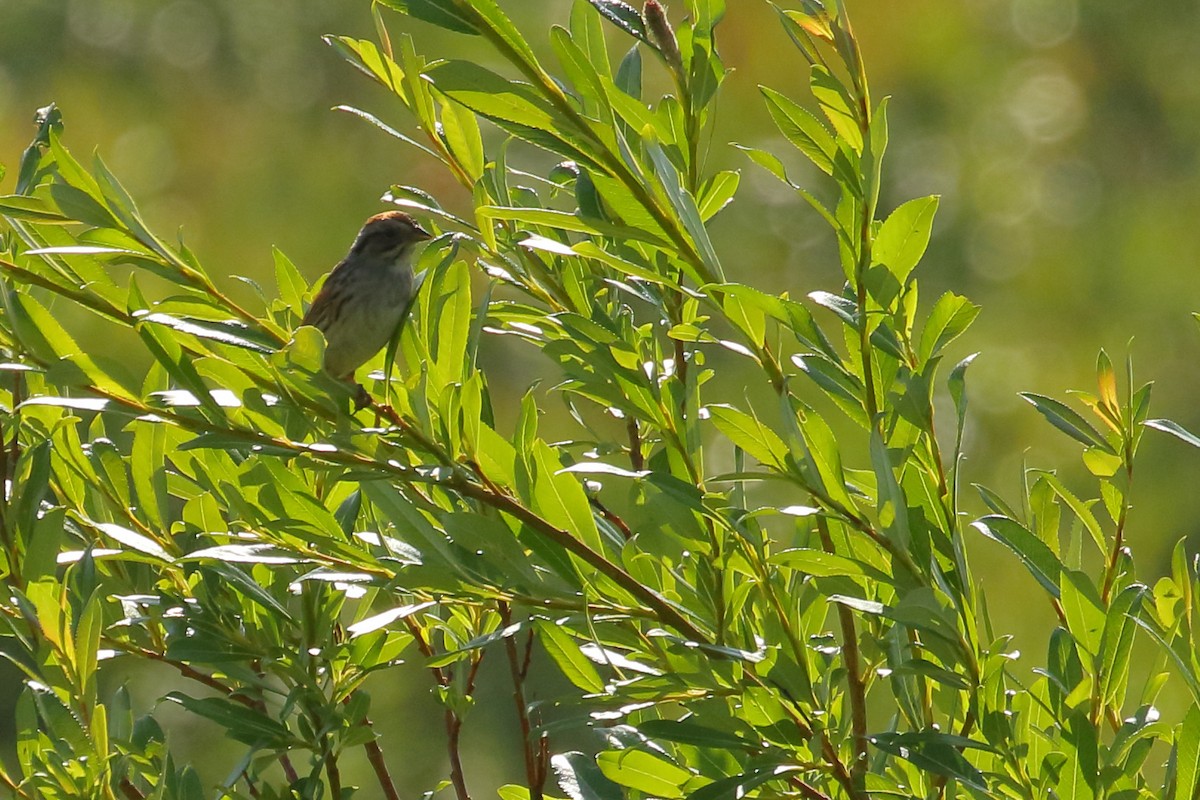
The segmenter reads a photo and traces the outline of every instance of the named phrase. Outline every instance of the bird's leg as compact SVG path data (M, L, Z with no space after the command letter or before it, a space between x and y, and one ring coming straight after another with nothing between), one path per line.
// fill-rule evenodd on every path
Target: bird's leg
M354 395L354 411L356 412L375 404L373 399L362 384L356 383Z

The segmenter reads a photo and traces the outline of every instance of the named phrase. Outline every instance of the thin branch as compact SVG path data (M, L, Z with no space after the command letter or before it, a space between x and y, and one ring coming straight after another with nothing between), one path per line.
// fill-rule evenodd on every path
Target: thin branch
M628 541L633 538L633 532L626 522L618 515L607 508L598 498L590 497L589 504L600 513L603 518L619 530L626 541Z
M329 784L329 790L331 797L340 800L342 794L340 770L336 753L332 752L327 752L325 756L325 763L326 773Z
M364 745L367 756L386 800L400 800L400 796L392 779L385 760L383 752L377 740L373 738ZM364 720L364 725L373 729L372 723L368 720Z
M642 450L640 431L637 419L631 415L627 419L627 430L629 441L631 468L635 471L640 471L644 469L644 456Z
M444 723L447 734L447 751L450 764L451 780L457 800L470 800L470 795L466 785L461 759L460 744L461 720L448 703L444 711ZM419 650L426 659L432 659L435 653L431 644L425 637L422 628L410 617L406 617L404 621ZM429 669L436 683L444 689L448 689L451 682L450 678L442 668L430 665ZM474 682L475 674L481 659L477 659L473 664L467 683L468 693Z
M129 800L145 800L145 795L130 782L128 778L124 778L119 782L119 787L123 795Z
M866 703L866 691L859 652L855 622L852 610L839 602L837 609L842 635L842 654L847 673L847 692L850 703L854 759L850 767L851 779L857 792L864 792L868 758ZM826 552L837 555L826 519L818 517L817 525L822 545Z
M524 681L527 675L529 657L531 648L527 645L524 664L521 663L516 644L511 636L504 636L504 644L513 686L513 698L519 721L526 774L527 785L530 793L530 800L542 800L545 775L545 769L542 756L547 750L547 736L543 733L539 738L536 752L531 740L532 728L528 714L528 707L524 691ZM499 602L498 607L501 618L501 624L506 628L512 625L511 607L506 602Z
M797 776L793 776L789 778L789 783L797 789L800 795L811 800L831 800L830 796L826 795Z

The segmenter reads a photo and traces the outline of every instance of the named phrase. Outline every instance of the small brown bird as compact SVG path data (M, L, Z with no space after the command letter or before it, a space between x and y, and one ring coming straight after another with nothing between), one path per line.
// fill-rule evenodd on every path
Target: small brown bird
M347 256L335 266L300 323L320 329L326 338L324 370L335 378L352 381L354 371L365 363L387 344L412 298L414 282L412 259L416 245L432 237L410 215L398 211L388 211L370 217L359 232Z

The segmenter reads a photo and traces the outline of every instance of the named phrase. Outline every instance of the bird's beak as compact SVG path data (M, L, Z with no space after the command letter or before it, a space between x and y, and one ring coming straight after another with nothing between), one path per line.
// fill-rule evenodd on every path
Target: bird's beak
M419 239L423 241L428 240L433 238L432 234L420 227L417 227L416 230L419 235Z

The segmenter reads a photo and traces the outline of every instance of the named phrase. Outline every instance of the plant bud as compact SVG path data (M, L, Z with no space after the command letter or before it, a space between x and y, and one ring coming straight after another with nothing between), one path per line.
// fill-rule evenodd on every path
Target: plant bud
M674 69L682 71L682 59L675 34L667 18L665 10L658 0L646 0L643 10L643 16L651 39L668 64Z

